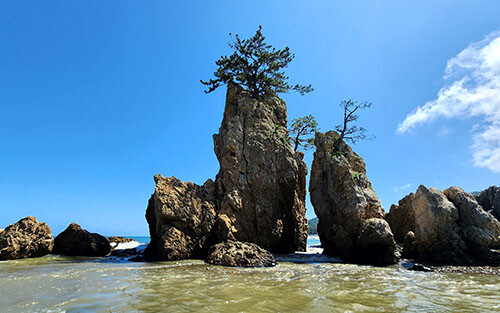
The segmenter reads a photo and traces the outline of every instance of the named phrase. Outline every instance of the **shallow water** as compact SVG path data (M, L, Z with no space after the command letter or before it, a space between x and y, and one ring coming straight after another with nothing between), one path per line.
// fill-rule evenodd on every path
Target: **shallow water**
M330 263L304 264L281 262L275 268L257 269L246 269L209 266L200 261L165 262L159 263L109 263L100 259L47 256L43 258L0 262L0 312L174 312L185 311L208 312L302 312L361 311L382 312L386 311L493 312L500 310L500 276L491 275L447 274L412 272L398 266L383 268Z
M475 274L450 274L411 272L399 265L383 268L342 264L335 258L329 258L316 254L278 255L278 264L275 268L248 269L211 266L198 261L146 263L112 262L104 258L73 258L57 256L48 256L40 258L0 262L0 312L229 312L349 312L354 311L387 312L500 312L500 276ZM310 238L309 246L319 243ZM309 251L319 251L316 247Z

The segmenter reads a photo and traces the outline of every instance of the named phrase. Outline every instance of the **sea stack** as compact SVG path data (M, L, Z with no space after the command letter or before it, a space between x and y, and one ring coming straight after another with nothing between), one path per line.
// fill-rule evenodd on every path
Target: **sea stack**
M331 130L325 134L318 132L315 137L315 143L316 149L312 166L309 190L313 206L318 219L318 233L326 255L339 255L345 262L383 266L396 263L398 259L396 255L396 246L392 232L388 224L384 219L384 210L366 175L366 167L363 159L352 150L343 140L339 139L339 134Z
M307 242L307 221L305 217L305 204L307 168L303 159L303 153L294 151L288 139L287 120L287 108L285 102L272 92L266 94L259 99L255 99L238 85L230 83L227 90L226 103L223 120L218 134L214 135L215 152L220 164L220 170L216 179L218 217L216 227L221 240L228 239L255 243L264 248L277 253L288 253L298 251L305 251Z
M303 153L294 151L292 145L288 140L286 104L273 92L268 93L257 99L253 98L250 93L235 83L229 83L227 89L226 102L223 120L218 134L214 135L215 152L220 164L220 170L214 183L210 178L201 186L191 183L182 182L174 177L166 178L160 175L155 175L156 188L149 201L146 216L150 228L151 242L145 253L148 258L162 260L174 260L190 258L206 258L209 248L217 243L230 241L235 242L253 243L273 253L288 253L298 251L305 251L307 238L307 221L305 217L305 204L307 168L303 160ZM244 246L236 243L234 247Z

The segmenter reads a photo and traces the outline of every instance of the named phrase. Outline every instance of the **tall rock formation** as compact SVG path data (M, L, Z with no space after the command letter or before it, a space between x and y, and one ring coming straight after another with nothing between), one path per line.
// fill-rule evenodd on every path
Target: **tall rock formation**
M411 245L405 245L404 250L410 249L413 251L404 251L405 255L411 256L417 260L441 263L445 264L474 265L486 264L493 265L500 265L500 223L493 215L485 211L471 194L458 187L450 187L443 192L434 188L428 188L421 185L415 194L411 194L400 201L396 211L396 216L391 208L389 221L392 227L402 233L408 231L415 242Z
M304 154L294 151L288 140L286 103L274 94L265 95L259 100L252 98L249 93L236 84L228 84L226 104L223 120L218 134L214 135L215 152L220 164L220 170L216 179L218 216L217 225L218 232L224 237L218 239L228 239L254 243L273 252L284 253L299 251L305 251L307 238L307 221L305 217L305 201L307 168L302 159Z
M297 251L305 251L307 238L307 221L305 217L305 201L307 168L302 159L304 154L294 151L288 139L286 104L275 94L267 94L257 100L237 84L229 83L227 90L226 103L223 120L218 134L214 135L215 152L220 164L220 169L215 182L209 180L202 186L183 182L173 177L167 178L155 174L156 189L149 201L146 216L150 228L151 242L145 252L148 257L163 260L174 260L190 258L205 258L211 245L228 240L254 243L267 250L277 253L287 253Z
M318 219L318 232L325 254L340 255L345 261L364 264L387 265L397 262L395 241L389 226L383 218L385 214L379 199L373 190L371 184L366 175L366 167L364 162L345 142L337 140L339 135L333 131L325 133L316 133L315 144L317 149L314 155L309 189L312 203Z
M38 222L35 217L29 216L7 227L4 231L0 232L0 260L17 259L39 257L51 253L54 245L53 237L49 226L42 222Z

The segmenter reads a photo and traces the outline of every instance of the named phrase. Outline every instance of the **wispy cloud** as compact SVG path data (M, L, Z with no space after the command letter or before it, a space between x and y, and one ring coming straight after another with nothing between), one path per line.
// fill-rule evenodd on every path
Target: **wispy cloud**
M440 89L435 100L430 101L419 107L413 112L407 116L397 129L398 133L404 133L420 125L439 118L461 118L480 117L483 121L482 126L473 128L473 143L471 147L474 165L488 168L495 172L500 172L500 32L494 32L481 41L472 44L448 61L444 79L450 82Z
M411 186L411 184L407 183L409 184L401 185L403 186L398 186L394 187L394 190L395 192L399 192L410 188Z

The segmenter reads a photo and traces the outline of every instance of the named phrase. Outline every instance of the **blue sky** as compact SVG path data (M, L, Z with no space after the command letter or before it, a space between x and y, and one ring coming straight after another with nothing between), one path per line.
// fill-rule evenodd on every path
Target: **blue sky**
M323 132L330 129L341 119L339 101L350 98L373 102L373 107L361 113L360 122L377 140L359 143L354 149L366 160L369 176L385 208L422 184L443 189L455 184L472 192L500 183L500 107L495 92L499 90L500 54L496 40L500 26L500 1L378 1L177 1L1 1L0 9L0 228L30 214L47 223L56 235L73 221L92 231L105 234L146 235L148 231L144 216L147 201L154 188L153 175L157 173L199 183L214 177L218 170L218 163L213 152L212 134L217 132L223 112L225 89L206 95L198 79L208 79L215 69L214 61L223 54L229 54L229 32L248 37L261 25L269 43L277 47L289 46L297 56L288 69L292 83L312 84L316 91L308 95L284 94L289 110L289 119L308 114L315 115ZM308 152L305 159L310 168L313 152ZM315 216L309 203L307 217Z

